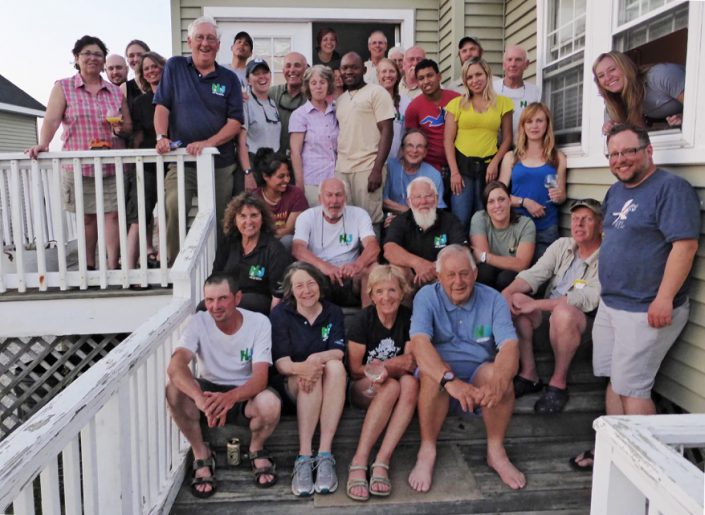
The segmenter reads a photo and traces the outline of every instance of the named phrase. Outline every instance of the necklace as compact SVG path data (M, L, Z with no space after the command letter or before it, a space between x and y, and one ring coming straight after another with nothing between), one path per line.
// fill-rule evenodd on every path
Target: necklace
M264 187L261 191L263 199L268 203L271 205L276 206L281 200L281 194L278 200L271 200L268 196L267 198Z

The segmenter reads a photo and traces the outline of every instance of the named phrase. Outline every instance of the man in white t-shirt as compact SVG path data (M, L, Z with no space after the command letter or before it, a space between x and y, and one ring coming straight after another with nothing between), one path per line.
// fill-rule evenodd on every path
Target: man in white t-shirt
M300 214L296 221L291 253L295 259L312 264L328 277L331 283L331 299L338 305L357 305L361 302L364 307L370 303L366 290L367 277L371 266L376 262L380 251L380 247L374 231L370 217L364 209L346 205L346 192L344 183L335 177L323 181L320 185L319 201L320 205L306 210Z
M205 418L209 427L224 426L226 421L249 427L251 435L249 456L258 486L269 487L277 482L276 466L263 446L279 421L281 402L277 394L267 388L268 372L271 363L271 326L268 318L261 314L237 308L241 296L235 278L228 274L213 274L205 281L204 292L206 312L199 311L190 318L172 355L167 371L169 379L166 389L166 397L174 421L191 445L194 457L191 491L194 496L204 498L215 494L215 456L203 438L200 421ZM190 365L195 356L198 362L199 378L194 377Z
M368 48L370 56L370 59L364 63L364 68L363 70L365 83L372 84L378 84L376 67L383 58L384 58L388 48L388 43L386 35L381 31L373 31L368 38Z
M503 58L503 66L504 78L493 77L493 87L496 93L510 98L514 101L513 122L513 136L515 143L518 131L519 121L522 112L530 103L540 101L541 94L537 86L531 83L524 81L523 74L529 66L529 60L526 52L521 46L513 45L506 48Z

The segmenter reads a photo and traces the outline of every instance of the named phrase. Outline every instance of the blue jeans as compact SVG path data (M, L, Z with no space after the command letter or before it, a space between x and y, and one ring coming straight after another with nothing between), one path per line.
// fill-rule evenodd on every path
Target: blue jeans
M477 211L483 209L482 195L485 185L485 175L487 164L480 158L464 156L463 154L456 150L456 158L458 166L464 185L460 195L451 195L451 211L459 220L463 225L466 231L469 229L471 217Z
M548 247L559 238L559 230L557 225L551 226L539 231L538 229L536 232L535 249L532 264L536 262L545 252Z

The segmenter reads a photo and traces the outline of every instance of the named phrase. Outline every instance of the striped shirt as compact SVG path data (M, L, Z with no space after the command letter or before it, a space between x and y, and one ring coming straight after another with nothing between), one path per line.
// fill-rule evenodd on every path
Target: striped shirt
M120 110L123 97L119 87L101 79L101 89L94 95L87 91L81 75L78 73L74 76L57 81L63 92L66 102L66 108L62 119L63 135L63 150L89 150L93 140L110 141L113 148L125 148L123 140L113 135L111 126L105 118L109 110ZM88 177L94 176L94 165L82 165L82 175ZM103 168L103 176L115 175L114 165L105 164ZM68 171L72 170L71 165L67 165L63 168Z

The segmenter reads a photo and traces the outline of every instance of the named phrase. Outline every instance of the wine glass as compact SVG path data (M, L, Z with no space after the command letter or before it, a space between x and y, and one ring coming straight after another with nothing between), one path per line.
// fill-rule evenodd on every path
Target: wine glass
M554 189L558 187L557 180L557 176L554 174L547 174L544 178L544 186L548 189ZM549 202L553 202L550 200L549 198Z
M108 123L112 125L116 125L122 122L122 115L119 109L111 109L107 111L105 119Z
M377 359L373 359L366 364L364 368L364 372L366 376L371 382L370 386L364 391L364 394L369 397L372 397L376 395L376 391L374 388L374 382L379 380L382 376L384 372L385 368L382 362Z

